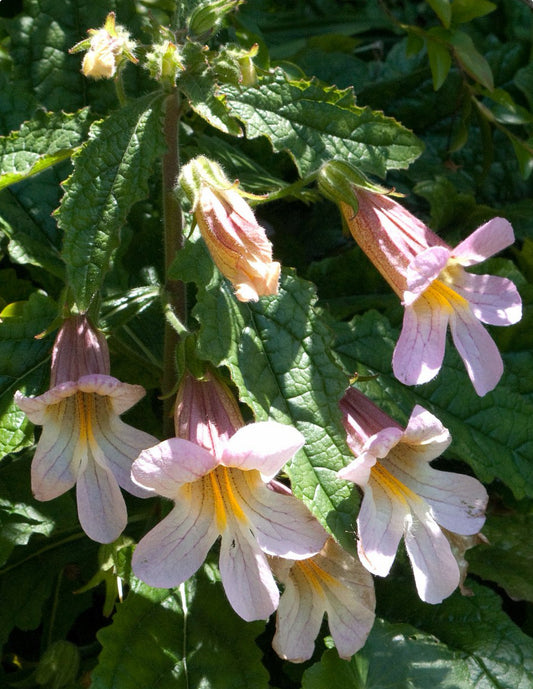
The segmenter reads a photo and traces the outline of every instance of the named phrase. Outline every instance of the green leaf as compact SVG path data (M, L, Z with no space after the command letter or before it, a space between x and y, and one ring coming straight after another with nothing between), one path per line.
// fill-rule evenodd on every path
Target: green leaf
M268 689L268 676L261 662L261 652L253 640L261 631L261 623L246 623L235 614L226 601L220 584L208 583L201 575L178 590L153 589L139 582L135 583L127 598L115 614L112 625L101 630L98 634L102 647L98 665L92 672L91 689L181 689L196 687L214 689Z
M185 45L184 54L184 59L187 65L186 71L180 76L178 86L186 95L193 110L210 124L225 133L239 137L242 133L241 128L237 120L230 115L229 110L224 98L217 93L216 75L206 59L205 52L200 44L190 42Z
M443 84L448 74L452 64L451 57L448 47L439 40L432 38L430 32L427 33L427 49L430 66L432 74L433 84L434 90L437 91Z
M453 441L448 453L470 465L480 480L488 483L497 478L504 482L518 499L533 495L533 466L530 459L533 448L533 425L529 422L533 414L533 405L507 384L505 376L494 390L481 398L476 395L458 356L449 343L441 372L436 379L427 384L408 388L394 378L391 368L392 355L398 333L392 329L388 321L375 312L369 312L361 317L357 316L348 324L339 324L336 328L338 335L336 350L349 370L356 371L363 376L377 374L377 379L359 382L357 387L402 424L406 422L415 404L419 404L434 413L451 432Z
M449 28L451 20L452 14L452 8L450 4L449 0L426 0L428 5L431 7L445 28Z
M391 624L383 620L377 619L364 648L348 661L341 660L335 650L327 650L320 661L304 672L302 689L322 689L331 685L338 689L383 689L387 687L398 689L426 689L430 687L439 687L439 689L471 689L469 672L465 661L444 644L438 642L433 636L426 634L407 624Z
M77 304L81 310L86 310L101 286L113 251L119 244L119 232L132 205L148 195L148 180L155 161L164 151L162 128L163 95L158 93L145 96L109 116L106 120L91 127L88 142L74 158L74 172L65 184L65 194L57 213L58 223L65 233L63 255L67 268L67 278Z
M490 13L497 9L497 5L489 0L453 0L451 5L452 17L453 23L457 24L462 23L467 23L476 18Z
M315 172L323 163L335 158L351 163L366 172L382 176L390 169L405 168L422 153L422 143L408 130L393 119L366 107L362 108L355 105L352 90L341 91L333 87L326 87L315 81L289 81L280 69L261 77L255 87L239 88L225 84L220 86L220 91L225 94L230 111L244 123L249 138L267 136L276 151L286 150L292 157L302 177Z
M511 132L505 131L513 147L519 166L521 175L524 180L527 180L533 170L533 137L527 141L523 141L510 133Z
M468 74L475 80L491 91L494 87L494 82L491 68L487 61L477 50L472 40L468 34L458 30L454 30L451 34L450 41L454 49L457 59Z
M490 543L481 544L469 551L466 556L469 563L469 572L476 574L486 580L495 582L506 591L513 600L525 600L533 602L533 582L531 574L533 570L533 545L531 539L531 534L533 530L533 514L510 513L508 514L493 514L488 516L483 532Z
M64 279L65 267L60 255L61 234L54 219L51 214L58 204L60 195L60 181L69 173L64 170L70 168L69 163L65 162L47 170L38 175L0 192L0 228L9 238L8 250L11 260L16 263L33 265L44 268L49 274Z
M289 272L282 277L279 295L261 299L257 304L237 302L230 285L215 271L207 281L205 290L199 289L197 305L193 313L202 325L199 334L200 355L217 365L228 366L242 401L250 406L258 420L272 419L295 426L306 437L306 445L286 467L294 493L303 500L322 523L349 549L354 549L353 529L358 507L358 494L336 476L336 471L353 459L347 447L338 404L349 378L332 355L331 333L314 308L316 297L314 287ZM186 281L198 280L198 270L207 279L210 262L208 258L200 259L203 245L199 243L181 257L182 266L175 265L175 275Z
M0 325L0 457L30 444L31 427L24 414L13 402L13 397L16 390L20 390L27 394L41 393L49 373L48 362L51 345L50 336L36 341L35 337L49 326L58 313L52 300L39 293L34 293L27 302L21 302L15 315L3 316Z
M530 108L533 108L533 62L530 63L518 70L514 77L514 83L522 92L527 99Z
M41 172L51 166L71 156L75 150L82 142L86 135L88 129L89 109L84 109L77 113L70 114L64 113L46 113L40 110L33 120L24 123L18 131L12 133L8 136L0 138L0 190L9 185Z
M472 589L474 595L467 597L455 593L439 605L428 605L420 602L413 588L396 579L393 586L379 582L377 596L381 616L386 616L388 620L407 621L418 629L433 635L441 642L447 645L464 659L469 669L471 689L530 689L533 683L533 639L522 632L501 609L501 600L497 594L471 580L467 580L467 586Z
M29 456L22 459L0 465L0 565L4 564L10 556L15 546L26 545L34 534L41 534L48 537L56 528L66 528L76 521L76 514L72 500L68 499L55 500L47 502L37 502L32 495L30 485L30 467Z

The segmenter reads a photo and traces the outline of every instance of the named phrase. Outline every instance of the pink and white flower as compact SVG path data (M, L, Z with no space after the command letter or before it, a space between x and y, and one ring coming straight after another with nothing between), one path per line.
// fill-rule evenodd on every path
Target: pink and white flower
M448 324L454 342L477 393L482 396L495 387L503 373L503 363L496 345L481 323L493 325L512 325L521 319L521 299L513 283L509 279L488 275L469 274L464 268L479 263L513 243L514 235L510 222L502 218L494 218L480 227L453 250L424 224L389 196L374 193L361 188L353 188L360 205L357 214L348 204L341 204L343 215L354 238L402 300L405 310L402 331L393 355L393 371L398 380L409 385L424 383L432 379L442 366Z
M431 603L438 603L451 594L460 582L462 574L443 529L459 535L473 535L479 532L485 521L484 512L488 498L484 486L473 477L433 469L429 463L440 455L451 442L450 434L437 418L420 406L415 406L405 430L357 390L349 387L340 403L349 447L357 458L337 473L341 478L354 482L362 488L364 495L357 521L359 558L366 568L375 575L385 576L389 573L402 535L411 562L418 592L422 600Z
M184 429L195 442L177 437L163 442L141 453L131 469L134 482L174 501L174 506L170 513L140 541L134 553L132 564L135 575L153 587L177 587L199 569L216 539L221 536L219 567L224 590L234 610L245 620L266 619L277 607L280 596L266 556L271 555L298 560L320 551L327 534L303 504L292 495L281 494L269 488L268 483L283 466L304 445L304 438L296 429L273 422L252 423L229 432L236 408L224 386L210 375L202 382L186 375L185 385L189 389L179 395L176 418L176 432ZM220 418L221 434L217 432L217 418ZM207 402L210 411L206 415L203 405ZM180 409L188 418L183 422Z
M141 386L123 383L109 375L109 355L104 336L93 328L85 316L75 316L66 320L57 335L52 354L51 389L36 398L25 397L18 391L15 396L16 402L34 424L42 425L43 429L35 451L31 471L32 490L36 499L43 501L50 500L66 492L76 484L78 515L83 529L93 540L103 543L113 542L120 534L127 524L127 510L119 486L138 497L148 497L150 493L131 482L130 474L132 461L142 449L154 444L157 439L122 422L119 417L146 394Z
M276 560L273 565L275 574L285 587L279 603L276 620L276 632L271 645L279 656L292 662L302 662L312 657L316 638L320 630L324 613L327 613L329 628L340 657L348 659L364 645L375 619L375 595L372 577L359 561L341 548L333 539L329 538L320 553L308 559L298 561Z

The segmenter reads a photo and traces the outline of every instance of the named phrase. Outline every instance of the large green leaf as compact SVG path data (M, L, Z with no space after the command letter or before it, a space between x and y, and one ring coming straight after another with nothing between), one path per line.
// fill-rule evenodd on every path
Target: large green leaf
M533 530L533 514L510 513L489 515L482 532L488 539L488 544L481 544L467 553L466 558L469 563L469 571L480 576L484 579L495 582L505 590L513 600L525 600L533 602L533 544L531 538L531 534Z
M445 645L437 641L433 635L425 634L408 624L390 624L378 618L363 649L348 661L341 660L335 650L329 650L323 655L321 660L306 671L303 678L302 689L323 689L330 686L340 689L410 689L428 689L433 686L442 689L471 689L470 676L465 661Z
M358 387L386 411L401 422L405 422L415 404L420 404L434 413L451 432L453 440L449 453L470 465L481 480L487 482L499 479L509 486L517 498L533 495L533 466L530 459L533 446L533 426L530 421L533 415L533 405L507 385L505 376L494 390L481 398L477 396L470 383L463 365L458 356L449 346L441 372L435 380L424 385L408 388L397 381L392 374L391 361L397 334L386 319L374 312L369 312L364 316L355 318L348 324L338 324L338 340L336 349L347 367L363 376L377 374L377 378L359 383Z
M27 302L23 302L10 309L10 315L4 315L0 325L0 456L18 449L31 442L31 427L24 414L13 401L15 391L20 390L27 394L34 394L42 391L49 373L47 364L51 347L51 338L35 339L37 335L47 328L56 316L56 308L52 300L39 293L34 293Z
M66 528L71 524L76 522L76 516L72 500L68 499L55 500L47 502L37 502L31 494L30 481L30 457L26 456L10 463L5 463L0 466L0 565L4 565L15 547L21 545L26 545L33 535L38 534L48 536L57 528Z
M199 576L180 589L153 589L139 582L135 583L126 600L119 608L110 626L101 630L98 635L103 648L97 666L92 673L91 689L186 689L196 687L210 689L268 689L268 676L261 663L261 653L253 640L261 631L261 623L246 623L235 614L225 599L221 586Z
M386 580L377 587L378 613L391 621L408 621L418 629L433 635L466 661L470 672L470 689L529 689L533 684L533 639L522 632L501 609L501 600L498 595L489 589L469 580L466 585L473 591L473 596L461 596L458 591L439 605L426 605L417 598L414 588L399 579L391 585Z
M74 159L74 172L65 184L65 193L57 214L59 226L65 231L63 257L67 266L67 278L79 308L86 310L101 286L113 251L119 243L119 232L132 205L148 195L148 180L156 160L164 151L162 124L163 94L157 93L147 95L129 104L100 123L94 124L91 128L88 142Z
M46 113L40 110L33 120L24 123L18 131L12 133L8 136L0 138L0 190L7 186L40 172L72 155L77 146L81 144L86 135L88 129L89 109L84 109L77 113L70 114L62 113Z
M346 445L346 435L341 424L338 403L348 382L347 377L332 354L332 335L314 308L316 297L314 287L288 271L282 278L279 295L262 299L257 303L241 303L236 300L230 285L215 272L202 244L198 243L181 256L172 273L186 281L202 279L207 288L198 290L198 302L193 313L202 324L199 336L200 354L215 364L228 366L242 401L251 407L257 419L271 418L295 426L306 437L306 445L286 467L294 493L302 498L317 517L348 548L354 548L353 529L358 508L357 493L336 477L336 471L353 458Z
M286 150L290 153L302 176L312 173L328 160L338 158L354 164L369 173L384 176L387 170L405 168L419 156L423 147L421 142L408 130L395 120L369 108L355 106L352 90L341 91L333 87L326 87L315 81L289 81L281 70L277 70L260 78L256 86L242 89L226 84L220 85L220 92L225 95L231 113L245 124L248 137L267 136L276 151Z

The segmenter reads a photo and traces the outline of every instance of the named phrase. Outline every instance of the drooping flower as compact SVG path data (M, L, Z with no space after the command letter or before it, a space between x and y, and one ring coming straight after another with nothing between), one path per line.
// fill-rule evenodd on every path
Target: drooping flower
M402 331L393 355L393 372L400 381L409 385L423 383L432 379L440 370L444 356L446 333L449 324L454 343L477 393L482 396L495 387L503 373L503 363L496 345L481 323L496 325L511 325L521 319L521 299L513 283L508 279L495 276L470 274L463 268L479 263L513 243L514 235L510 222L502 218L495 218L480 227L453 250L424 224L389 196L354 187L359 206L357 214L348 204L341 203L341 209L353 237L402 300L405 310Z
M192 202L196 221L214 262L220 271L233 285L236 297L240 302L257 301L259 297L277 294L281 264L272 260L272 246L266 235L264 228L259 225L252 210L237 188L237 183L231 183L225 176L219 165L203 156L199 156L185 165L180 176L180 183Z
M364 495L357 521L359 555L362 563L373 574L385 576L390 572L402 534L413 571L418 592L422 600L431 603L442 602L459 584L462 575L443 528L455 534L476 535L484 525L487 494L482 484L473 477L433 469L429 463L440 455L451 442L450 434L437 418L420 406L415 406L405 430L357 390L349 387L340 403L349 447L357 458L337 473L341 478L354 482L362 488Z
M134 56L135 43L131 40L128 32L121 26L115 24L115 12L110 12L107 16L104 26L99 29L88 29L89 38L79 42L68 51L74 53L84 50L88 50L82 62L82 70L83 75L94 79L111 78L115 76L121 63L126 59L134 63L138 61Z
M307 559L298 561L276 560L273 566L275 574L286 587L280 599L276 621L276 632L271 645L279 656L292 662L303 662L311 657L324 614L327 613L329 628L340 657L348 659L363 646L374 623L375 597L372 577L362 565L330 537L319 554Z
M200 381L187 374L182 383L175 416L177 434L185 432L188 438L175 437L142 452L132 467L132 480L175 502L169 514L140 541L134 553L132 563L134 574L153 587L177 587L199 569L216 539L221 536L219 568L224 589L233 609L245 620L265 619L277 608L279 595L266 554L298 560L319 552L326 538L325 532L303 504L293 496L278 493L268 487L268 482L304 443L303 436L294 428L273 422L254 423L244 426L235 402L224 385L210 374Z
M121 421L119 415L128 410L145 394L142 386L123 383L109 375L109 353L105 337L92 327L84 315L67 318L59 331L53 346L50 389L38 397L30 398L16 392L15 401L33 423L44 426L32 462L31 474L32 490L36 499L46 501L57 497L76 485L78 513L82 529L95 541L107 543L116 539L127 525L126 506L119 486L138 497L147 497L150 493L131 482L130 474L132 461L141 450L157 442L156 438Z

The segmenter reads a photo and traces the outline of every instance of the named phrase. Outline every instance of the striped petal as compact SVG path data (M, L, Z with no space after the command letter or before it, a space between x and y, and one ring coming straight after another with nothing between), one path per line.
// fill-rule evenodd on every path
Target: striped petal
M458 261L461 265L466 266L477 264L492 256L511 245L514 241L514 233L511 224L504 218L496 217L479 227L453 250L452 254Z
M132 561L132 567L135 575L151 586L160 587L177 587L197 571L204 561L210 548L218 536L212 502L204 491L201 482L183 487L173 509L163 520L143 537L135 549Z
M78 476L76 491L79 521L83 529L91 539L101 543L109 543L117 539L124 529L127 523L127 515L126 506L118 484L112 473L100 466L93 460L89 460L84 471Z

